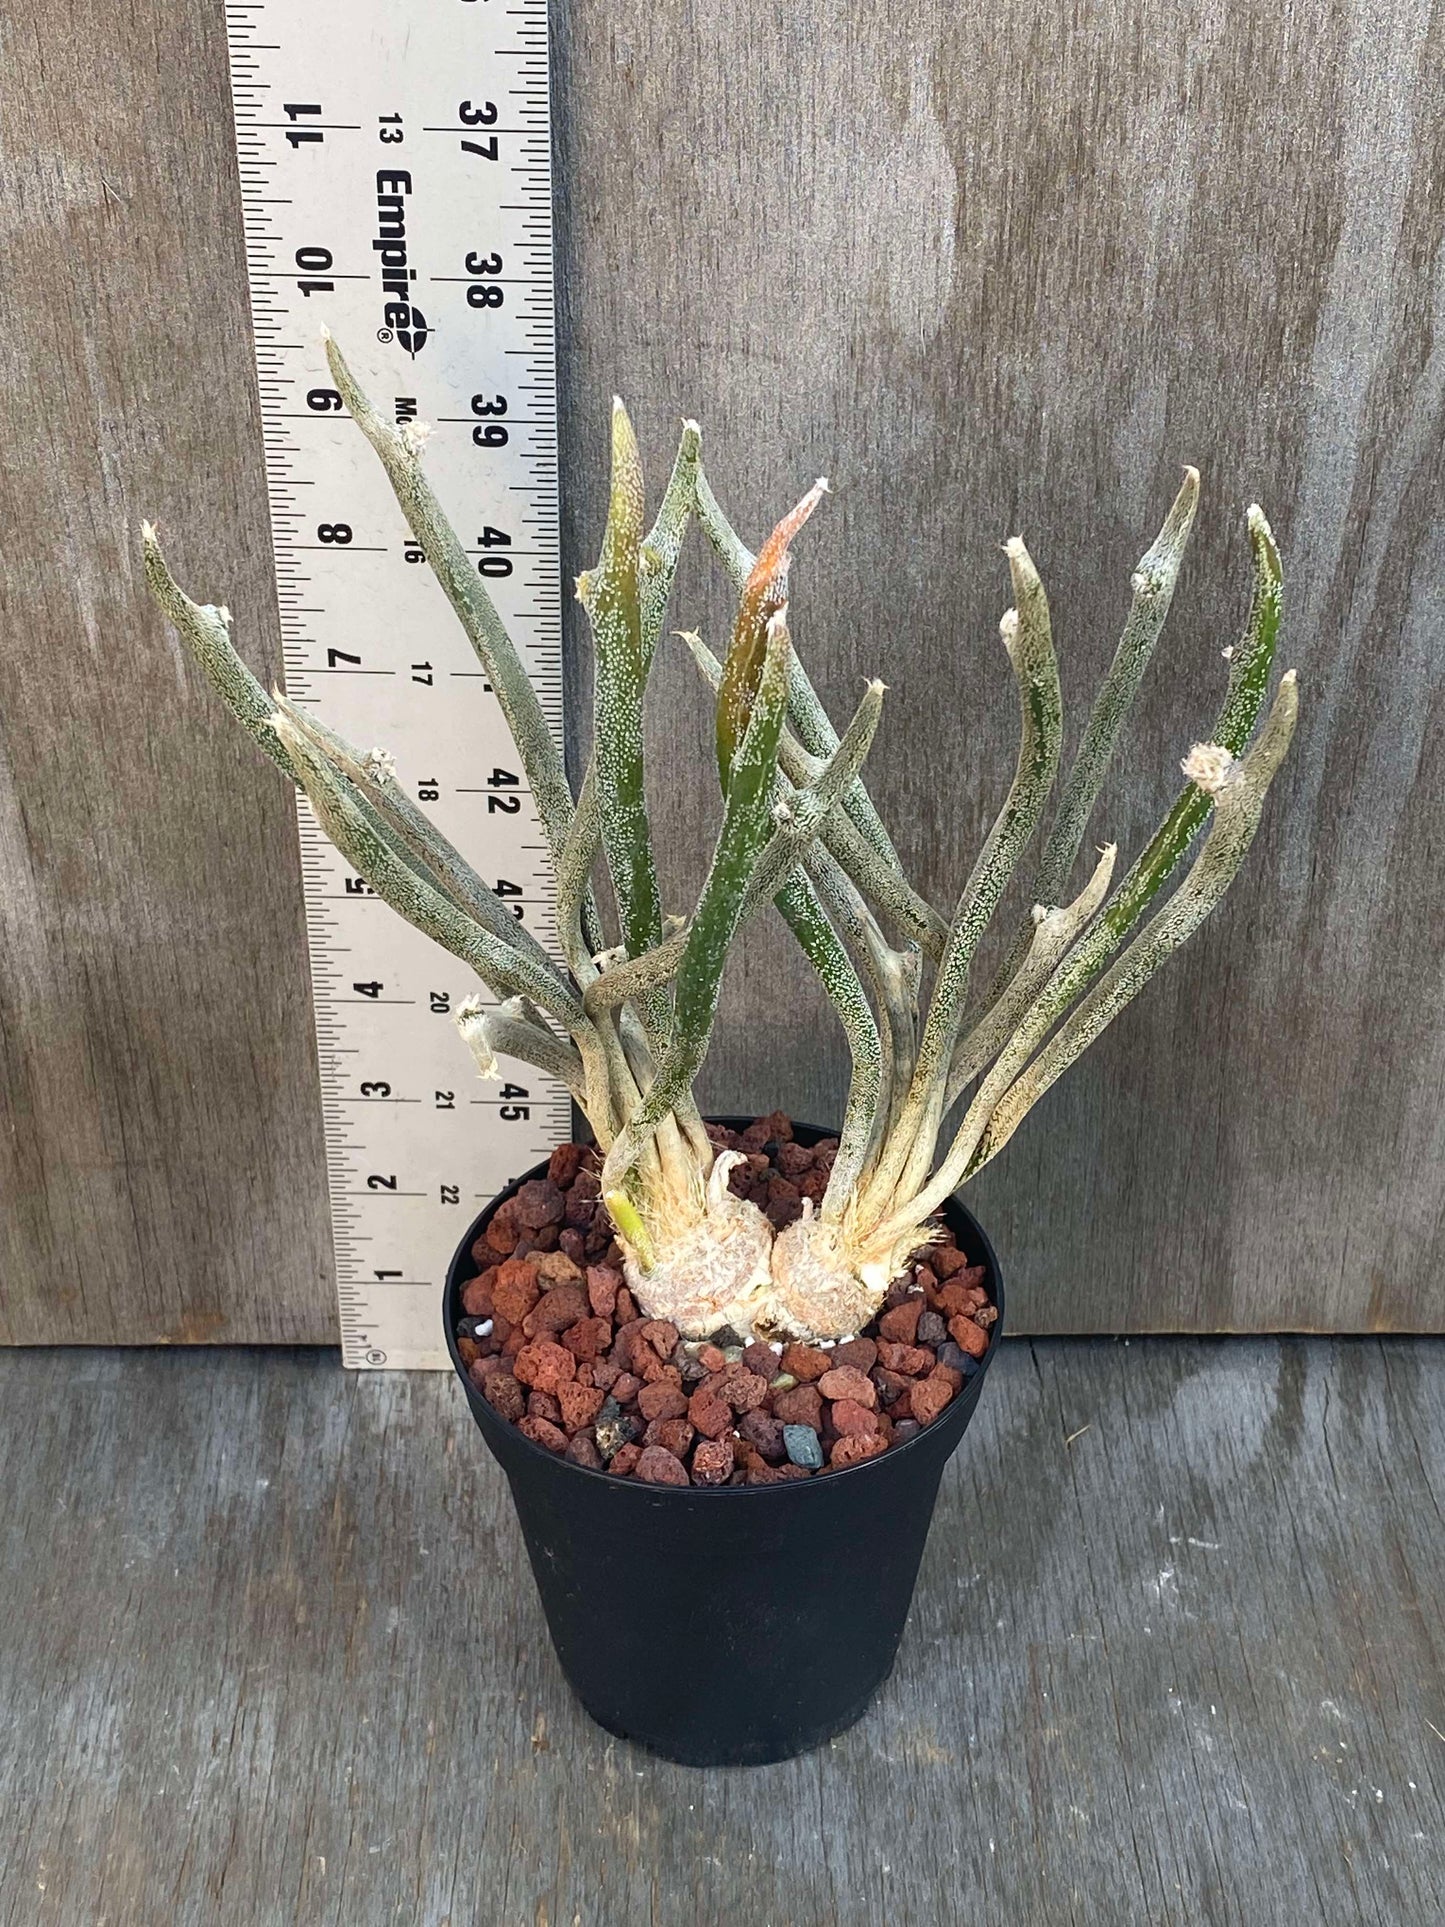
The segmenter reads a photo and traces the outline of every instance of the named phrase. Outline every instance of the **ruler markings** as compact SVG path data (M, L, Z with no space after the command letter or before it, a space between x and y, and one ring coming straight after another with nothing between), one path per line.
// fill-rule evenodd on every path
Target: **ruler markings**
M340 418L318 337L324 319L382 408L436 425L427 466L464 530L488 532L473 554L535 680L544 716L561 727L561 661L545 0L531 0L490 23L483 8L425 0L361 33L344 0L232 0L225 6L286 684L305 703L325 676L323 714L351 738L396 752L400 778L479 864L554 953L544 843L496 700L452 620L359 432ZM479 988L464 969L381 905L325 840L303 800L298 813L344 1359L349 1366L444 1367L438 1296L443 1270L472 1207L570 1131L567 1093L528 1066L507 1066L507 1084L481 1097L451 1019L460 998ZM478 680L483 688L451 701L438 696L452 680Z

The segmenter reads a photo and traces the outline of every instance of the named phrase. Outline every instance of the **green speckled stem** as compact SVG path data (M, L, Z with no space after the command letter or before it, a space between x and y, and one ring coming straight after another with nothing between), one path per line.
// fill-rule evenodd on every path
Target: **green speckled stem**
M578 580L578 595L589 617L595 639L595 703L594 750L602 841L617 901L625 949L634 957L655 945L663 936L660 898L651 845L644 777L643 712L647 675L642 646L639 565L644 505L641 466L631 423L620 401L614 401L612 417L612 476L608 518L598 565Z
M355 381L335 341L328 336L325 347L333 378L351 415L379 455L411 531L460 620L496 694L520 756L532 797L554 858L560 850L572 818L573 804L559 746L551 736L531 681L472 562L436 500L414 447L378 412Z
M1298 712L1294 672L1283 678L1264 728L1227 783L1214 799L1214 817L1207 837L1181 887L1084 998L1022 1075L1017 1075L1042 1036L1073 998L1057 979L1044 992L1024 1031L1008 1048L985 1081L935 1179L917 1200L916 1210L925 1217L966 1177L978 1172L1005 1145L1031 1107L1134 998L1167 959L1194 933L1223 897L1243 863L1257 830L1265 798L1289 748Z
M1046 593L1023 542L1014 538L1007 547L1016 605L1001 625L1018 689L1021 722L1020 745L1014 780L960 896L944 958L939 966L908 1097L869 1186L868 1208L885 1214L894 1188L915 1189L932 1162L973 957L1012 872L1034 832L1057 773L1061 741L1061 701Z
M732 762L724 816L707 878L691 923L676 979L674 1036L654 1083L608 1153L602 1181L604 1193L620 1188L640 1153L677 1102L688 1090L705 1054L715 1015L724 959L739 923L748 882L769 836L769 811L786 691L787 630L780 611L771 621L764 667L746 734Z

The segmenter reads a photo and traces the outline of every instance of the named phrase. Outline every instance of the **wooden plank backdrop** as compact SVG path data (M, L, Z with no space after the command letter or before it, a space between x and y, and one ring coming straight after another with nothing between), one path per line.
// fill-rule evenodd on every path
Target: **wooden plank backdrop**
M782 10L751 0L660 10L633 0L560 0L554 12L564 527L568 567L589 562L599 535L607 396L630 398L657 482L683 412L703 420L716 487L753 539L818 471L837 492L799 547L794 604L798 645L838 711L874 670L892 687L871 781L901 850L935 903L952 899L1009 776L1013 704L996 624L1008 592L998 542L1021 529L1049 583L1075 728L1126 611L1129 577L1189 459L1204 470L1205 503L1166 639L1096 830L1134 850L1177 784L1177 759L1210 723L1247 596L1244 506L1259 498L1279 531L1291 589L1286 659L1301 669L1304 714L1294 759L1231 903L1034 1116L973 1199L1005 1254L1016 1321L1034 1331L1275 1328L1441 1329L1442 1218L1442 583L1442 10L1424 0L1338 0L1285 8L1113 0L894 10L867 0ZM297 865L288 798L186 671L137 580L135 523L157 513L189 580L224 586L262 674L277 663L220 8L203 0L38 0L8 29L3 366L10 401L0 734L1 1336L12 1340L328 1340L334 1332ZM736 965L701 1095L710 1105L836 1116L844 1078L842 1040L782 931L755 930ZM653 782L676 906L686 901L715 820L700 696L677 650L659 674ZM677 615L720 640L727 615L702 556L684 573ZM586 691L585 638L569 630L574 696Z

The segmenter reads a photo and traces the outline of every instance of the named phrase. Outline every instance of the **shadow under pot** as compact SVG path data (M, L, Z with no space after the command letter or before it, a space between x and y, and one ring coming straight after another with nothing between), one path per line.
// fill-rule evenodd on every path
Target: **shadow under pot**
M603 1728L673 1761L698 1767L766 1764L821 1746L860 1718L894 1666L943 1472L974 1414L1003 1326L1003 1286L994 1250L970 1211L951 1198L943 1213L970 1265L983 1266L988 1296L998 1313L981 1365L938 1418L906 1442L856 1465L784 1484L709 1487L655 1485L584 1468L536 1443L498 1413L472 1385L456 1346L463 1288L479 1270L470 1253L497 1207L548 1169L543 1163L501 1191L465 1235L449 1269L442 1308L448 1349L485 1442L507 1476L553 1644L564 1672L584 1708ZM795 1140L809 1146L829 1133L795 1123ZM712 1120L740 1130L753 1120L728 1117Z

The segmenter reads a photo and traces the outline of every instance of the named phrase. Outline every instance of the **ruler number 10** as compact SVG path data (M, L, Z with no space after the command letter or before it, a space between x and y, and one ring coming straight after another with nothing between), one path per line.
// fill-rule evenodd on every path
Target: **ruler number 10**
M463 125L471 127L490 126L496 122L498 113L495 103L487 101L475 106L470 100L463 100L458 106L458 118ZM494 133L484 139L478 140L463 139L460 144L462 150L494 162L498 159L498 136Z

